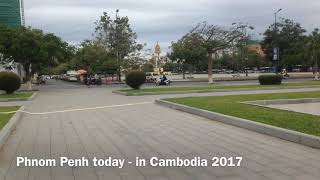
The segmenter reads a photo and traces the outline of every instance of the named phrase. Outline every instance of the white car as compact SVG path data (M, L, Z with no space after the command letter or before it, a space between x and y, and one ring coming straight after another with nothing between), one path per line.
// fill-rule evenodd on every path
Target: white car
M78 81L77 77L75 76L69 76L68 81L74 81L72 82L77 81Z

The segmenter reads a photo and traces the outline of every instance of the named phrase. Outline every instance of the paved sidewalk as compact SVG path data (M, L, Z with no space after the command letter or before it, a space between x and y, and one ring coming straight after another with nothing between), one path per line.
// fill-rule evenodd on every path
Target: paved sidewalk
M110 89L98 88L88 88L66 89L40 91L36 99L30 104L26 110L32 112L41 112L101 106L146 102L151 103L130 106L112 107L101 109L40 115L25 115L5 146L0 152L0 180L96 180L100 179L117 180L150 180L205 180L250 179L254 180L275 179L284 180L288 179L305 180L320 179L320 150L311 148L224 124L163 107L152 103L154 99L161 96L135 97L129 97L112 94ZM30 158L56 158L63 156L79 158L83 156L90 158L96 157L103 158L110 156L127 159L133 161L136 156L147 159L153 156L168 158L172 157L191 158L197 156L210 159L214 156L243 156L242 167L173 168L137 167L126 164L123 169L113 168L95 168L91 166L87 167L68 168L54 167L16 167L16 156L26 156ZM257 92L242 92L252 94ZM218 95L223 95L223 93L214 93Z
M298 112L306 113L314 115L316 115L320 116L320 103L300 103L298 104L292 104L274 105L269 105L269 107L281 109L286 110Z

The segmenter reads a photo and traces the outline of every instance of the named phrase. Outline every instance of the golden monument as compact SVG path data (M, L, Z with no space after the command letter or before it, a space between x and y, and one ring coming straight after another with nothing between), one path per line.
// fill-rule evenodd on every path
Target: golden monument
M161 48L159 44L159 43L158 41L155 47L155 68L158 69L158 61L160 60Z

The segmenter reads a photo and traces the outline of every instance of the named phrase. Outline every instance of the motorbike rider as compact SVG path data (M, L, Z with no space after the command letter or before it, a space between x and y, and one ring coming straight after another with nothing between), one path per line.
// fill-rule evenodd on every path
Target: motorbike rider
M163 77L161 79L161 83L164 83L168 80L166 76L164 74Z

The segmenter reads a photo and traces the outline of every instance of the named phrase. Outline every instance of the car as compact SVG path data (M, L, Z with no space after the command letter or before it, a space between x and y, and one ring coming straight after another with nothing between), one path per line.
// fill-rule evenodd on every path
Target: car
M68 77L68 81L74 82L79 80L77 78L75 75L69 75Z

